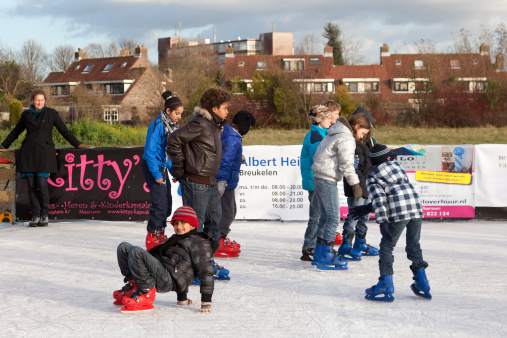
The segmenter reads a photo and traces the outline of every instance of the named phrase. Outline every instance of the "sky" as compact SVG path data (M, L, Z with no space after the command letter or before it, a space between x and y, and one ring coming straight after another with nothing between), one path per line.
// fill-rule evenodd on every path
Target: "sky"
M338 24L345 36L356 41L360 46L360 52L366 64L379 63L381 45L387 43L392 53L416 52L412 44L425 40L435 44L438 50L445 51L453 42L453 37L463 28L479 36L483 27L494 30L501 22L507 23L507 3L503 0L416 0L406 1L386 0L382 1L372 0L345 1L339 0L292 1L270 0L243 1L231 0L212 1L208 0L90 0L85 1L55 0L0 0L0 49L18 51L24 42L32 39L42 44L49 54L57 45L70 44L77 50L91 43L104 43L127 38L147 47L149 59L153 64L157 63L157 38L174 36L176 27L181 21L182 29L181 34L185 39L198 37L213 39L213 27L216 28L217 40L234 40L238 38L258 38L260 33L272 32L274 23L276 32L293 32L296 48L305 35L312 34L321 40L323 53L323 28L329 20Z

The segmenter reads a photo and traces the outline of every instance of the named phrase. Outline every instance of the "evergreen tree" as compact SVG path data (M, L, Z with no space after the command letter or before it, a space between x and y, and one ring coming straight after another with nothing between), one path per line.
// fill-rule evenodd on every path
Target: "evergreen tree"
M324 32L323 37L327 39L327 45L333 47L333 56L335 65L344 65L342 40L340 39L341 31L337 24L330 21L324 26Z

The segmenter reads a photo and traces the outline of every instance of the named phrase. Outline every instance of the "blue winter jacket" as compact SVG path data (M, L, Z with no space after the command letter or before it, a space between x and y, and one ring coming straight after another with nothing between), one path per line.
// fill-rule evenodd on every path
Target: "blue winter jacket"
M149 169L155 180L162 178L162 174L160 172L159 167L166 167L169 171L172 167L172 163L166 155L166 137L164 127L160 117L151 122L148 128L147 133L144 151L143 158L147 163Z
M320 143L327 134L328 129L321 128L313 123L310 130L305 137L300 157L300 167L302 178L302 185L304 190L314 191L313 180L314 174L311 168L313 164L313 158L317 148Z
M229 125L226 125L223 130L222 135L222 158L218 175L216 177L217 181L226 181L227 185L226 190L231 190L236 188L239 180L239 174L242 161L242 145L241 140L242 136Z

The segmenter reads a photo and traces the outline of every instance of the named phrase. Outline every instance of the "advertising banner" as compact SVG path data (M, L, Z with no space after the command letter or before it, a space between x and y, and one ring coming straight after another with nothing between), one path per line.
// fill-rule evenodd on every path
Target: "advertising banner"
M503 144L483 144L475 146L476 158L476 206L481 207L507 207L507 145Z

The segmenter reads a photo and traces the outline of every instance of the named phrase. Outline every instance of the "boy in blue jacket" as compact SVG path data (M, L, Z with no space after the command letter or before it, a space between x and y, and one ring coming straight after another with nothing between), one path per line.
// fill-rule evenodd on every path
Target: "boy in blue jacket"
M218 175L216 176L218 189L221 197L222 216L220 224L220 246L218 251L214 256L223 256L230 257L239 255L240 250L240 245L234 241L230 241L227 236L230 231L230 226L234 220L237 212L235 197L235 190L239 181L239 174L243 156L242 139L249 131L251 127L255 126L256 120L252 114L245 109L236 113L232 121L232 126L226 125L222 133L222 144L223 154Z
M305 232L301 260L304 261L313 261L313 252L314 254L317 238L317 228L320 217L320 208L318 200L314 190L313 181L314 174L311 168L313 164L313 157L318 146L326 135L329 127L337 121L341 107L339 104L333 101L326 101L321 105L317 105L312 108L309 113L309 119L312 124L310 130L305 137L300 157L300 168L302 179L302 185L303 189L308 191L308 196L310 204L309 217L307 228Z

